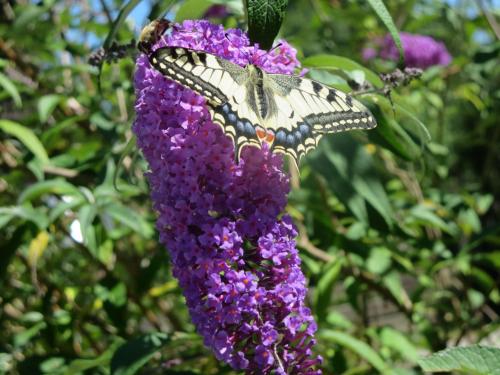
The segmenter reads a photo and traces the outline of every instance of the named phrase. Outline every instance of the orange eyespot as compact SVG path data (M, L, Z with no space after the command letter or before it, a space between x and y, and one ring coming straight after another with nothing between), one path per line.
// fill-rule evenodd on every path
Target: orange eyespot
M273 131L269 130L260 127L256 127L256 134L258 138L261 143L265 142L271 145L273 144L275 139L275 135Z
M260 141L265 140L267 133L265 129L259 127L257 128L256 129L256 134Z
M272 144L274 142L275 138L275 136L273 132L272 131L268 131L267 133L266 140L267 143Z

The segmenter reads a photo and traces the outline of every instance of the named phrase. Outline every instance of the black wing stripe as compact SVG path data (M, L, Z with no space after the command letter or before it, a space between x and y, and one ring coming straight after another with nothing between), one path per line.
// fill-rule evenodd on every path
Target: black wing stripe
M339 112L335 113L328 113L312 114L305 117L304 120L313 125L313 131L316 133L322 133L337 132L358 129L370 129L376 126L376 124L370 114L365 112Z
M206 97L209 101L214 100L219 103L219 104L228 100L225 94L220 89L204 79L200 77L208 70L213 74L214 69L205 67L204 72L199 76L192 73L192 70L195 66L186 61L183 65L177 63L182 56L178 54L174 61L170 53L170 49L161 48L163 49L156 50L150 57L150 63L166 77L188 87L199 94ZM189 63L189 69L185 66Z

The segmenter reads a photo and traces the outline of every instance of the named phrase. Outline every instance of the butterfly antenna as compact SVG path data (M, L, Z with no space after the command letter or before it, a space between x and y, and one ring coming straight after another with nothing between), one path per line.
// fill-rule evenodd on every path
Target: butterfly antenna
M244 49L243 50L243 51L245 55L247 61L250 62L251 60L251 56L249 52ZM233 47L237 48L239 47L235 46L229 37L229 35L230 34L226 33L224 35L227 40L233 45Z
M280 42L276 45L270 50L269 50L268 54L269 53L275 50L283 45L283 44L284 43Z

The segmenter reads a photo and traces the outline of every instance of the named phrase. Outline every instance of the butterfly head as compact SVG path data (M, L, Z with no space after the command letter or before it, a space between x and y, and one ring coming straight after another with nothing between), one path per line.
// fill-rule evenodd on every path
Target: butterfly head
M249 64L245 66L245 68L248 73L249 80L256 83L262 81L264 73L262 69L257 66L253 64Z

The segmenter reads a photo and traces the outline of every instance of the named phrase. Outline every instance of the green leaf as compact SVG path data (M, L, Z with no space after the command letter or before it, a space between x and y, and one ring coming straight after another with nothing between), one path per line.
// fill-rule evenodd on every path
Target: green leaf
M323 138L318 148L320 152L316 152L311 159L311 164L326 177L331 189L346 206L364 223L368 224L368 215L365 204L360 202L360 198L369 203L372 208L379 213L389 227L393 225L393 218L392 208L381 182L374 170L372 157L368 154L364 148L349 135L345 134L339 134Z
M49 225L49 221L47 217L44 213L39 210L34 209L28 206L11 206L9 207L0 207L0 229L9 222L9 221L15 217L18 217L27 221L30 221L37 225L39 229L45 229Z
M391 263L391 251L384 247L377 246L371 249L369 258L367 259L366 264L367 269L372 273L379 275L384 273L390 267Z
M175 15L175 21L180 22L189 19L199 19L203 16L210 6L214 5L211 1L207 0L186 0L178 10Z
M423 122L419 120L417 116L400 104L396 102L395 104L395 108L398 112L403 114L412 120L418 127L421 133L421 139L423 139L424 143L427 143L431 141L431 136L427 128Z
M459 371L466 374L477 375L500 375L500 348L486 347L477 345L466 347L459 347L451 348L435 353L428 357L420 359L418 363L425 372Z
M22 105L22 101L19 92L13 82L6 76L2 73L0 73L0 85L11 97L14 101L14 102L17 107L21 107Z
M288 4L288 0L246 0L246 4L248 31L249 38L252 43L258 43L262 49L268 50L272 47L274 39L278 33L284 18L286 8Z
M108 50L112 43L115 39L115 37L119 30L121 26L127 17L139 3L141 0L131 0L121 8L119 13L112 25L110 30L103 44L103 49Z
M368 137L374 143L384 148L389 150L393 153L408 161L416 159L419 153L417 147L412 143L407 143L405 137L401 135L404 131L399 124L397 124L394 120L386 118L377 107L372 111L377 119L377 127L372 131L370 131ZM401 131L394 131L399 130Z
M53 357L43 361L40 365L40 369L42 373L47 374L55 374L59 372L64 367L65 359L61 357Z
M0 120L0 129L6 133L17 138L44 164L49 164L49 158L46 151L44 147L36 135L29 129L18 123L8 120Z
M35 336L41 331L47 327L47 323L43 321L37 323L28 329L22 331L14 336L13 340L14 342L14 346L17 348L21 347L25 345Z
M169 336L163 333L150 333L128 342L122 345L115 353L111 361L111 375L130 375L134 374L148 362L155 353L168 343L170 339Z
M314 311L318 316L318 320L321 321L326 317L328 306L330 305L332 290L339 275L342 269L343 263L342 259L336 259L327 264L315 290L314 299L315 303L315 307Z
M53 144L58 142L64 135L60 134L65 130L72 127L76 122L86 119L86 116L71 116L73 117L68 117L58 123L53 125L48 129L44 131L40 138L44 145L49 149L50 149Z
M30 5L24 8L22 12L16 17L13 25L13 29L18 32L26 32L26 28L32 25L37 24L38 20L42 15L46 14L47 10L51 8L56 0L45 1L45 2L41 4L36 4Z
M334 70L339 69L345 71L351 71L358 70L362 71L365 75L366 79L376 87L381 87L384 85L382 81L377 74L354 61L345 57L335 55L327 54L317 54L319 55L314 55L307 58L302 61L303 66L305 67L329 70Z
M129 139L129 140L126 145L121 154L117 165L113 172L113 186L115 190L120 191L120 190L117 183L119 175L123 168L123 163L126 157L132 153L133 151L137 149L137 144L135 135Z
M389 149L400 156L410 161L417 159L421 155L423 150L421 146L417 145L405 129L394 119L394 115L400 113L395 111L392 103L385 96L375 94L366 95L384 111L380 111L376 106L372 111L377 119L378 125L375 131L368 132L370 139L384 147ZM425 136L423 142L427 142ZM410 116L409 112L404 115ZM421 132L426 134L427 130ZM416 119L412 119L414 122Z
M140 217L139 214L132 209L118 203L110 203L104 207L105 212L111 216L117 221L130 228L136 232L140 234L145 238L151 238L154 233L153 229L149 222Z
M108 298L109 301L116 306L123 306L127 301L127 292L126 287L124 283L121 282L116 285L109 291Z
M33 201L43 195L48 194L83 196L83 193L76 187L62 178L52 179L53 180L42 181L31 185L20 193L18 200L20 204Z
M410 215L407 217L407 221L415 221L422 224L436 227L450 234L451 230L447 223L434 213L431 208L421 204L416 206L410 211Z
M98 258L97 249L97 243L95 229L92 224L97 214L97 207L94 205L87 204L89 205L82 206L78 212L78 216L80 223L81 232L83 237L84 243L94 255Z
M318 150L306 159L310 164L314 170L323 176L327 183L330 189L338 198L351 212L357 219L365 224L365 226L369 226L368 214L365 200L358 194L354 194L354 189L350 181L342 176L336 168L332 168L332 163L327 159L326 155ZM319 148L323 147L321 142Z
M116 18L113 22L111 26L110 30L103 44L103 50L108 51L114 41L117 34L120 28L127 17L134 9L140 2L140 0L131 0L123 6L120 10ZM98 86L98 91L101 92L101 79L102 69L103 63L99 67L99 71L97 80Z
M111 346L103 353L99 356L95 358L91 359L78 359L71 362L64 373L64 375L72 375L76 373L82 372L94 368L99 367L103 367L109 364L113 355L119 346L126 342L121 337L117 337Z
M407 305L408 303L406 295L404 293L404 289L401 280L400 275L397 271L393 270L382 278L382 284L387 287L387 288L398 302L403 306Z
M82 196L74 196L71 200L67 201L62 200L54 206L51 210L49 214L49 218L50 222L54 221L66 212L69 212L78 207L86 203L86 199Z
M62 96L55 94L47 95L41 97L38 102L38 111L40 122L45 123L51 115L55 108L58 106L62 99Z
M382 21L387 28L393 39L398 50L400 55L400 59L399 63L402 67L404 64L404 53L398 31L396 26L391 16L382 0L368 0L368 2Z
M392 372L382 358L368 345L364 342L357 339L350 335L340 331L330 330L324 330L319 332L319 336L324 339L338 344L345 347L354 352L369 363L382 374L391 374Z
M90 118L90 122L100 128L106 131L109 131L113 129L116 125L113 121L111 121L105 117L103 113L99 112L95 112L97 113L92 114Z
M384 327L381 331L379 336L382 343L386 346L390 348L399 353L403 358L415 364L418 360L418 352L416 347L409 340L406 335L397 330L390 327Z

